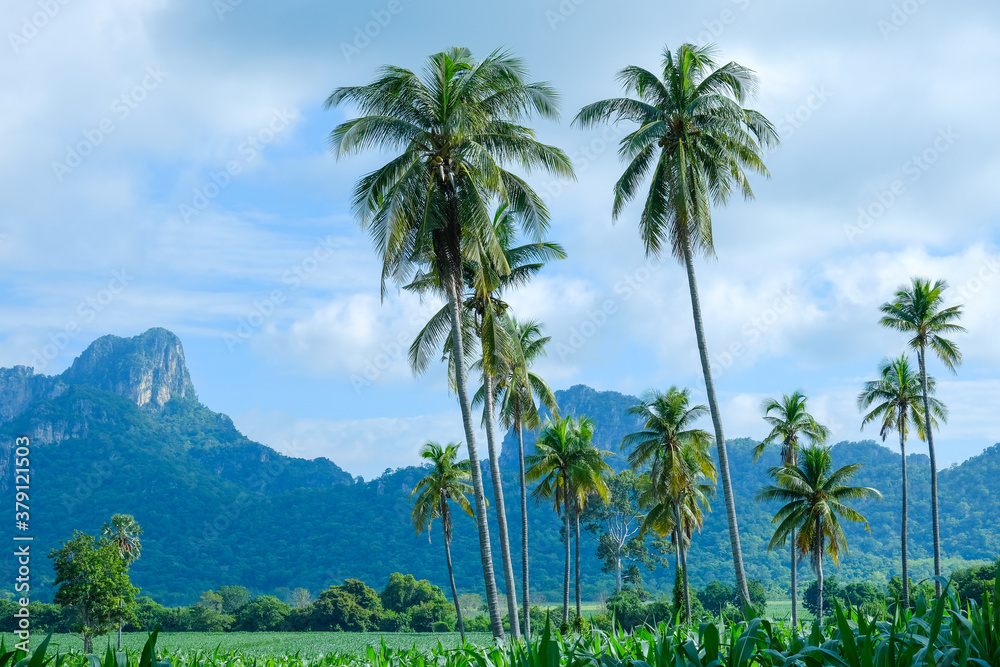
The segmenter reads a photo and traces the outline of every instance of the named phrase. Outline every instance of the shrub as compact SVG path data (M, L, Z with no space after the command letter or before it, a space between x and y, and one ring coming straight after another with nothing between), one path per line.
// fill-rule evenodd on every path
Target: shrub
M433 623L432 630L433 632L438 633L451 632L453 629L447 622L443 621L437 621Z

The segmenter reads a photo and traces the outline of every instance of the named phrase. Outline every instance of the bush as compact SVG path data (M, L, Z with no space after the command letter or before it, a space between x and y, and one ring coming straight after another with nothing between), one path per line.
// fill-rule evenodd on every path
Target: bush
M597 629L606 633L611 633L612 629L612 624L611 619L607 614L599 613L592 616L590 619L592 626Z
M237 630L251 632L273 631L284 629L286 619L292 611L291 607L273 596L267 595L252 599L241 607L235 616L235 626Z
M609 615L613 618L616 625L630 631L636 627L645 623L648 615L648 611L643 603L645 596L644 591L626 586L621 591L609 597L606 603Z
M992 594L994 588L996 571L1000 566L1000 557L996 563L957 569L951 574L952 588L964 603L972 599L981 604L983 599L983 593L988 591Z
M410 623L410 617L406 612L400 613L389 610L385 610L379 622L379 630L382 632L413 632Z
M572 625L572 631L577 634L584 635L589 635L591 632L591 623L585 618L581 616L573 618Z
M447 622L443 621L435 621L432 627L432 632L439 633L450 632L454 630Z

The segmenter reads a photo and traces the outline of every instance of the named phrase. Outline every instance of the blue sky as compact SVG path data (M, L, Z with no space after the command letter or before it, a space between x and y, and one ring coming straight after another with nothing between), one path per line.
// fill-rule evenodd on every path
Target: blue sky
M715 41L723 60L736 60L758 71L762 86L755 106L776 123L784 143L767 159L773 178L755 180L756 200L715 211L717 258L697 263L707 330L728 437L764 435L758 407L763 397L802 388L837 440L878 436L872 428L862 434L854 397L883 356L902 351L902 338L876 327L877 308L910 274L947 278L951 303L965 303L968 334L956 337L966 359L957 376L930 364L952 416L938 440L942 466L963 460L1000 440L994 413L1000 398L1000 203L1000 130L997 125L1000 10L994 3L927 0L821 3L726 0L681 4L593 1L474 3L380 0L351 3L133 0L11 0L0 11L2 89L0 187L0 365L29 364L44 374L60 373L96 336L131 335L162 325L181 335L200 398L256 439L297 456L327 456L349 471L370 478L385 468L412 464L422 441L461 439L459 415L440 367L413 379L402 352L436 304L393 293L380 304L378 263L348 210L351 185L386 156L372 155L336 161L326 150L326 136L352 109L322 110L322 102L336 86L368 82L378 66L389 63L419 69L427 55L457 43L483 55L502 45L524 58L534 79L550 81L562 95L563 121L535 123L541 139L564 148L577 163L577 182L533 178L552 209L551 237L570 253L510 300L520 316L544 320L554 345L539 369L557 389L580 383L632 393L651 387L702 386L684 274L673 260L647 262L641 251L631 209L616 226L610 221L611 187L621 168L612 148L623 129L579 131L567 123L581 105L619 93L613 74L628 63L656 68L663 45Z

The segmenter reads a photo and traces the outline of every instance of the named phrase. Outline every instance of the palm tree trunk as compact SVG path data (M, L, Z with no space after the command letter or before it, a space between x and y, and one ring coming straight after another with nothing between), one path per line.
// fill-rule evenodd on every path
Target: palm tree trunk
M119 651L123 650L122 649L122 624L120 621L117 626L117 646ZM122 609L124 601L120 599L119 604L119 609Z
M485 362L486 357L484 348L483 374L484 378L484 393L487 439L491 475L493 486L503 569L504 573L507 603L512 635L516 641L520 638L520 626L518 618L517 592L510 553L510 546L499 462L495 444L496 438L494 423L494 397L493 378L488 366Z
M580 511L579 504L575 503L575 560L575 597L577 618L580 618L582 614L581 595L580 548Z
M458 595L454 577L452 559L450 549L450 541L445 535L445 549L450 582L457 619L457 623L463 646L465 643L465 634L463 618L461 613Z
M519 414L515 414L515 429L517 434L519 459L519 476L522 528L522 589L524 636L530 638L529 579L528 534L527 503L526 490L523 434Z
M448 299L451 312L453 352L455 363L456 392L459 399L468 449L474 494L476 516L488 609L491 621L491 628L495 638L503 639L505 635L498 603L498 595L494 573L482 473L476 445L474 425L467 387L467 377L462 336L461 316L457 283L454 277L448 286Z
M908 513L907 466L905 448L905 428L899 428L900 444L902 456L902 504L901 537L902 579L903 602L904 608L909 608L910 600L908 565L907 519Z
M931 414L929 408L929 399L928 382L926 366L926 342L921 339L920 352L918 356L921 377L924 413L926 422L926 432L931 470L931 510L934 557L934 570L937 577L941 577L941 558L938 503L936 459L931 422ZM942 594L940 581L935 580L936 594L939 598Z
M684 547L684 533L679 501L675 503L675 519L677 524L678 534L678 548L680 563L680 570L682 574L683 597L685 608L685 621L691 621L691 607L689 591L689 582L687 568L686 551Z
M569 592L570 570L571 555L570 554L571 530L570 523L569 490L564 488L564 519L565 541L565 558L564 581L563 608L563 623L566 624L569 620Z
M818 625L822 629L824 604L824 584L823 565L822 561L823 555L823 543L822 536L817 536L817 549L818 553L816 557L816 567L818 587Z
M793 629L797 629L798 625L797 602L797 557L796 548L795 531L793 528L790 533L791 548L790 551L791 575L791 591L792 603L791 620Z
M616 558L616 593L620 593L622 589L622 563L620 553Z
M709 405L714 427L719 459L719 468L725 500L737 589L744 611L749 611L750 604L739 534L734 497L731 482L726 444L708 354L696 277L693 262L693 254L689 236L685 234L682 242L685 265L687 273L694 323Z

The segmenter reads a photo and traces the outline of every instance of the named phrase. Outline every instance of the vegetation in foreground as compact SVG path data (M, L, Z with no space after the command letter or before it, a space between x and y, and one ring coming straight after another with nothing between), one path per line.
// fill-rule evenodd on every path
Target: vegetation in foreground
M808 632L758 618L732 623L675 624L661 623L655 628L641 627L630 634L620 629L611 633L599 631L562 635L553 631L547 619L544 631L530 641L499 642L490 647L467 644L457 648L393 649L384 642L361 651L332 653L304 659L299 653L269 654L266 664L281 667L363 665L370 667L436 664L458 667L490 665L496 667L581 667L600 664L605 667L659 666L728 667L796 665L850 667L887 667L913 665L1000 667L1000 610L986 593L981 606L973 600L963 607L955 593L944 586L942 595L930 606L922 594L911 611L897 604L870 617L856 608L835 605L834 617L824 630L818 622ZM103 657L75 653L55 655L57 667L201 667L257 665L258 655L240 652L156 651L157 631L152 632L142 651L113 652L109 647ZM41 667L52 661L47 637L30 656L24 651L10 651L0 642L0 667L14 666ZM1000 568L997 570L992 598L1000 597Z

